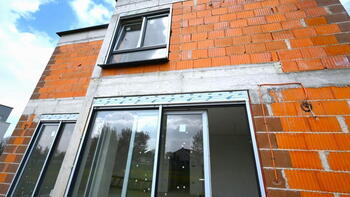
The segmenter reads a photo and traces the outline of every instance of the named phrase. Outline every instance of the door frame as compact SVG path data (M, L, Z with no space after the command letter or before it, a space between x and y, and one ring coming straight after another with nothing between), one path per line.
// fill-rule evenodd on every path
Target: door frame
M192 111L167 111L162 114L163 115L189 115L196 114L201 115L202 121L203 133L202 131L203 143L203 148L204 174L204 182L205 196L211 197L212 195L211 182L211 170L210 157L209 128L207 111L203 110L194 110ZM160 135L161 130L158 131ZM156 169L158 169L158 166L156 166ZM154 194L152 197L155 196Z
M67 197L71 194L74 184L71 183L78 172L77 166L79 166L80 159L86 139L88 136L90 127L93 122L92 119L97 111L102 110L111 110L115 109L124 110L128 109L132 110L143 109L158 109L159 111L157 141L155 153L159 155L159 147L162 117L164 108L171 108L201 106L205 107L208 106L224 106L244 104L246 110L252 144L257 176L260 193L261 197L266 197L265 187L262 172L262 167L259 154L255 133L249 98L248 91L234 91L230 90L229 92L238 92L239 96L226 99L211 101L204 101L185 102L181 101L177 102L167 102L135 103L131 104L131 103L124 102L117 103L122 99L126 99L129 97L115 97L117 102L115 103L111 102L112 98L95 98L95 100L101 99L102 100L106 100L105 103L98 101L93 104L90 109L87 121L84 128L82 136L79 143L79 148L74 161L74 165L72 168L67 187L66 185L65 196ZM151 197L156 197L156 180L153 178L151 194ZM157 176L158 159L156 159L154 163L153 177ZM214 93L222 93L220 92L200 92L198 93L186 93L186 97L188 95ZM153 97L162 96L164 95L147 95L146 97ZM130 98L140 97L144 96L130 96ZM173 94L177 96L182 94ZM210 158L210 154L206 157Z

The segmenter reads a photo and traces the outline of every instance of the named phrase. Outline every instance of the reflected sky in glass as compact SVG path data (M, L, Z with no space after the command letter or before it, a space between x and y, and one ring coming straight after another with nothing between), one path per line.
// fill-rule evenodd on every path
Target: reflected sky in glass
M168 23L168 17L159 17L161 18L157 18L149 19L147 21L147 26L144 41L144 46L151 46L163 44L166 44L167 35Z

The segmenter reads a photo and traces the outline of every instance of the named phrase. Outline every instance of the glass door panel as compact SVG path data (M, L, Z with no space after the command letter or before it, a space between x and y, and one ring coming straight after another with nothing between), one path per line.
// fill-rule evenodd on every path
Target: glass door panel
M126 167L126 175L124 180L123 191L123 196L134 197L145 197L150 196L151 192L154 161L156 145L158 113L150 112L152 113L139 113L137 119L134 123L134 126L131 139L132 139L129 148L128 159Z
M150 196L151 192L152 178L157 135L158 117L158 110L143 110L141 111L103 111L97 112L91 132L89 140L87 142L82 160L82 166L78 175L77 180L78 186L72 196L120 196L137 197Z
M203 140L204 133L207 132L207 125L202 121L206 121L204 116L205 112L195 112L191 113L181 112L169 112L164 114L164 117L162 129L159 165L157 196L163 197L201 197L205 196L205 165L209 164L205 162Z

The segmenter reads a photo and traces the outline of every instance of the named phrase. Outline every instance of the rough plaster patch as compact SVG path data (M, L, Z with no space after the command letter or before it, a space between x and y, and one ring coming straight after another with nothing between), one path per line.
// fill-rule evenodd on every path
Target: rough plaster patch
M333 14L329 7L330 6L325 6L323 7L328 14Z
M349 133L349 129L345 121L344 117L340 116L337 116L337 121L338 119L339 125L340 125L343 132L345 133Z
M292 49L290 40L289 39L285 39L284 41L287 46L288 49Z
M319 155L321 162L322 165L325 170L329 171L330 169L327 158L329 153L330 152L324 151L319 151Z
M270 104L266 104L266 106L269 116L273 116L273 113L272 108Z
M282 170L281 171L282 177L284 178L285 182L286 188L289 188L289 185L288 180L285 173L284 169Z

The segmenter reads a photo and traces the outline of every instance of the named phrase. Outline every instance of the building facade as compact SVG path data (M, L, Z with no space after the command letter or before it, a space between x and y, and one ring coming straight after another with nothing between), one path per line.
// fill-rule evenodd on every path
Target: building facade
M139 1L119 0L109 24L67 31L59 32L60 40L0 159L0 196L199 196L225 197L230 196L311 197L350 197L350 44L350 19L339 0L159 0Z
M11 124L7 122L7 120L12 110L12 108L7 106L3 105L0 104L0 141L3 138L7 130L10 125Z

